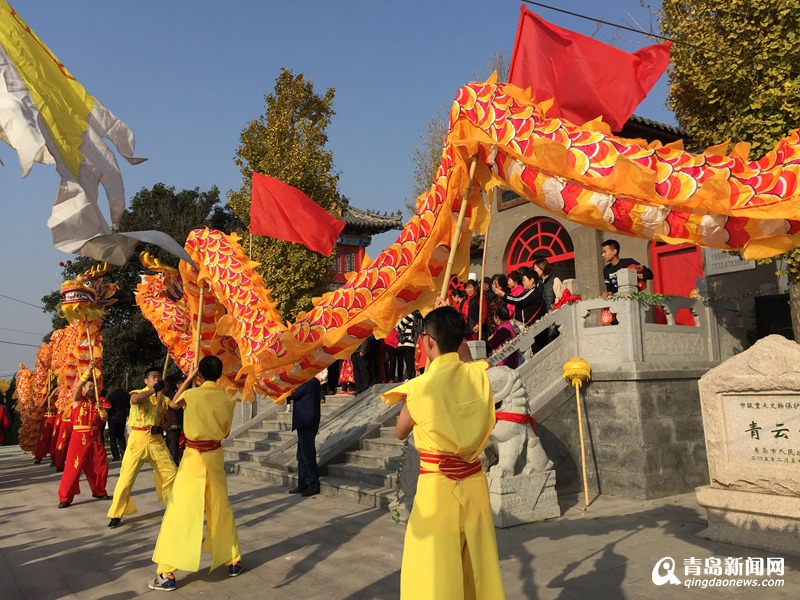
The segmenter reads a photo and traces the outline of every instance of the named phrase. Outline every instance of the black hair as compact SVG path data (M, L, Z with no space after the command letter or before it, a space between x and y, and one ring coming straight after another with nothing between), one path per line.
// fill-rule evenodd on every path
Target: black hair
M451 297L456 298L456 297L460 298L464 298L466 295L465 291L462 289L457 288L452 291L451 296Z
M483 279L483 284L491 285L492 281L492 278L488 276L485 276Z
M198 367L200 375L207 381L215 382L221 377L223 368L222 362L217 356L207 356L200 360Z
M545 277L551 274L551 268L549 263L546 259L542 258L535 261L534 266L539 267Z
M431 311L425 318L423 324L425 332L433 338L442 354L459 351L458 350L466 335L467 324L459 311L453 307L448 306L444 306Z
M510 292L509 284L507 277L501 273L500 274L496 274L492 277L492 281L496 283L499 288L503 290L507 296Z
M536 283L538 283L539 279L538 273L533 269L529 267L521 267L519 270L521 277L526 277L532 280Z
M464 283L465 288L468 286L472 286L477 290L479 289L479 285L475 279L469 279Z
M155 366L146 369L144 373L144 377L145 379L148 377L149 373L154 372L154 371L161 375L162 371L161 367Z
M605 246L607 246L615 250L616 250L618 254L620 250L620 245L616 240L612 239L608 239L604 241L603 241L601 245L601 248Z
M513 281L516 285L520 285L521 283L521 279L522 277L518 270L514 270L510 271L507 275L507 279L509 280L513 280Z
M495 308L494 312L494 316L504 322L509 320L510 314L506 304L504 303L499 303Z

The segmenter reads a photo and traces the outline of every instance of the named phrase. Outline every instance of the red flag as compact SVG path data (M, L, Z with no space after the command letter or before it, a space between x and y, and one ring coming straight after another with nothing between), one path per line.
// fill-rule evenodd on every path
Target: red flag
M613 131L619 131L669 65L670 42L645 47L631 54L575 32L552 25L528 10L523 5L510 67L509 82L521 88L531 88L534 98L538 103L553 97L555 105L547 112L548 116L565 118L579 125L601 116Z
M301 191L277 179L253 172L252 186L250 228L251 233L302 244L311 250L329 257L337 240L346 223L334 217Z

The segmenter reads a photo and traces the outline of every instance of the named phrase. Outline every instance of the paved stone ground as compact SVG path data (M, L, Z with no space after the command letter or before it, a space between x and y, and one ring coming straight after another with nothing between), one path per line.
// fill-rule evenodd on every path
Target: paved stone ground
M657 588L650 579L654 565L663 557L672 556L678 564L676 575L684 581L683 561L690 558L767 557L769 553L703 540L695 535L705 527L705 516L690 494L654 501L637 501L601 496L584 512L569 498L562 517L546 522L497 531L506 594L508 599L649 599L753 597L760 600L800 598L800 558L786 558L783 588L744 587L704 589L667 585ZM305 499L287 495L285 489L229 475L229 489L247 569L240 578L228 578L224 567L213 572L178 573L178 588L171 598L247 599L337 599L360 600L397 598L404 526L392 523L385 512L318 496ZM122 600L151 594L146 583L155 571L150 559L163 512L155 499L151 469L144 467L133 490L140 513L123 520L123 526L113 531L107 528L108 501L93 500L84 481L83 492L69 509L56 509L59 476L47 464L36 465L16 447L0 448L0 600L69 598ZM108 492L112 493L120 463L112 463Z

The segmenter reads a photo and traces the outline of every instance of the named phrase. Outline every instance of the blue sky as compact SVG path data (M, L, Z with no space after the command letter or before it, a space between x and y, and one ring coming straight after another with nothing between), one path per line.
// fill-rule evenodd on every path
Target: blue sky
M458 88L484 71L497 50L510 58L521 4L515 0L410 0L400 3L371 0L285 2L185 0L125 2L102 0L41 0L9 2L86 89L134 130L138 156L149 157L144 164L132 167L120 158L127 198L159 181L178 189L219 186L222 196L240 187L240 174L233 161L242 128L264 112L264 100L282 67L306 74L320 93L334 86L336 114L329 129L329 144L340 179L338 188L358 208L392 212L402 209L413 185L411 155L427 122L448 108ZM34 304L61 283L59 263L72 257L53 249L46 222L59 185L54 168L38 164L23 181L15 151L0 143L3 226L0 232L0 293ZM33 369L36 348L1 342L38 345L50 328L50 317L36 308L0 297L0 378L14 372L21 361ZM648 22L637 0L582 1L566 0L552 5L615 23L631 23L630 16ZM635 114L672 125L674 118L666 109L667 79L664 75ZM642 36L604 26L594 36L629 51L651 43ZM592 36L594 23L531 5L530 9L554 24ZM368 252L373 257L397 236L397 231L377 237Z

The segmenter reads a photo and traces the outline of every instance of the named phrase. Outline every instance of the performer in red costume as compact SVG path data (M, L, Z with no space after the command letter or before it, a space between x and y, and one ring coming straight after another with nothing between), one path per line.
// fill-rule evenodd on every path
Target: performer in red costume
M108 466L105 449L99 435L106 417L106 412L96 394L92 374L95 362L90 362L89 370L81 376L80 381L74 388L71 407L72 432L66 457L66 462L58 493L59 499L58 508L65 508L71 505L75 495L80 493L79 483L80 473L84 471L94 499L110 499L106 492Z
M52 458L51 446L53 446L54 428L57 416L57 410L51 396L56 392L55 388L42 403L40 409L45 408L45 413L40 425L39 435L37 439L37 443L33 453L35 464L40 464L43 458L50 453Z

